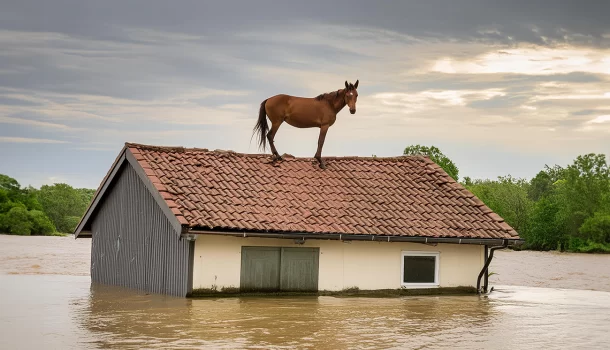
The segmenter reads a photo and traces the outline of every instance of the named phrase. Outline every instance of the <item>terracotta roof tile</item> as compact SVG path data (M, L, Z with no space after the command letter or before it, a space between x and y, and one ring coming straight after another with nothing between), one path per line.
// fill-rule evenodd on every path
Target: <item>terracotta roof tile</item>
M229 151L214 151L176 147L162 147L127 143L126 145L178 219L181 224L192 228L209 229L358 234L398 235L406 236L478 238L519 238L516 232L477 198L447 175L442 169L427 157L409 156L388 158L327 157L327 169L320 170L311 158L296 158L285 154L285 160L273 166L268 155L241 154Z

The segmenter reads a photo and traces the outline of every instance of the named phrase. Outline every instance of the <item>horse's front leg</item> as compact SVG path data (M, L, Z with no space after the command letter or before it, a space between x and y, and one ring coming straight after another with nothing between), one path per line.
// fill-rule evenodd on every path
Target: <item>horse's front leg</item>
M315 158L318 160L320 168L325 169L326 167L325 163L324 162L321 157L321 154L326 135L329 127L329 125L322 125L320 129L317 152L316 151Z

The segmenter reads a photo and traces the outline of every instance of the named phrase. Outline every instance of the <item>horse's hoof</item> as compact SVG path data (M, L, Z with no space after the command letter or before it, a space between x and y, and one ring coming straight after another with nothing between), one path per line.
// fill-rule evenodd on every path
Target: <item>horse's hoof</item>
M272 160L271 163L275 163L284 159L280 158L282 157L275 156L271 158L273 159Z

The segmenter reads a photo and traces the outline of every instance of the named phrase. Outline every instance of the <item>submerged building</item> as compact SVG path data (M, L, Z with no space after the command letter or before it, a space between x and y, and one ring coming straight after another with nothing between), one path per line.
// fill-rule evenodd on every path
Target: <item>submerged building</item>
M254 291L339 291L350 288L365 290L412 288L477 287L483 275L486 289L486 264L489 247L519 244L522 240L507 223L426 156L404 156L389 158L327 157L327 169L321 170L313 159L286 156L284 161L271 165L269 156L190 148L157 146L126 143L106 175L75 232L77 238L91 237L91 282L122 286L156 293L187 296L195 289Z

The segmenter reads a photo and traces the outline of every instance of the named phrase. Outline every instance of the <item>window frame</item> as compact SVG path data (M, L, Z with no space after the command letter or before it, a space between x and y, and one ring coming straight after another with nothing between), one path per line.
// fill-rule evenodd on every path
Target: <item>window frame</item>
M401 251L401 274L400 278L402 288L438 288L440 285L439 281L440 269L440 252L436 251ZM429 282L425 283L419 282L405 282L404 280L405 256L430 256L435 257L435 267L434 282Z

